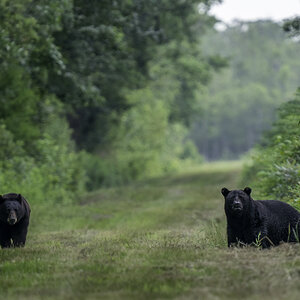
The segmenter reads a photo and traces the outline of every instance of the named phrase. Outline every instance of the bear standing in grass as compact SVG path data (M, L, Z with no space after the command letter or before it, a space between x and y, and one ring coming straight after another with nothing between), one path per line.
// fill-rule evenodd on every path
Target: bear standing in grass
M28 203L24 197L20 194L10 193L2 196L0 194L0 244L2 248L15 246L16 247L23 246L25 245L30 215L30 208Z
M236 190L230 191L225 187L221 191L225 199L225 211L227 219L227 225L228 247L235 243L239 242L243 244L254 244L262 246L262 248L266 248L272 245L278 245L281 241L288 242L299 242L300 222L300 213L291 206L283 202L275 200L259 200L255 201L250 197L251 189L247 187L243 190Z

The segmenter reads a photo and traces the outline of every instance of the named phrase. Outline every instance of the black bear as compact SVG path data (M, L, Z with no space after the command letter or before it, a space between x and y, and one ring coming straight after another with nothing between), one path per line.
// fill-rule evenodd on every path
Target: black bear
M18 247L25 245L30 215L30 207L27 201L21 194L10 193L0 196L0 244L2 248L11 247L13 246Z
M281 242L299 242L300 234L300 213L291 206L286 203L276 200L253 200L250 195L251 193L251 188L247 187L243 190L234 190L230 191L225 187L221 191L225 199L225 212L227 219L227 226L228 248L234 243L247 244L255 244L263 248L267 248L271 246L277 245Z

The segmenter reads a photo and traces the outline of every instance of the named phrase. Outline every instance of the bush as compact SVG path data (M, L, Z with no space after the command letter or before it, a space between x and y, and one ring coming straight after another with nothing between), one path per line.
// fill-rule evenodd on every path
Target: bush
M289 202L300 210L300 138L299 122L300 110L300 89L294 100L282 105L279 111L279 118L274 124L272 128L266 135L261 145L257 147L253 155L251 165L247 166L244 171L243 182L252 181L252 185L258 188L261 195L270 198L277 198Z
M152 90L145 88L146 89L136 90L128 95L129 102L134 104L131 108L124 113L121 119L117 130L111 133L114 141L110 151L93 155L86 153L84 155L84 167L87 171L88 179L87 186L89 190L98 188L104 185L109 186L152 177L176 171L202 162L203 158L199 154L194 144L188 137L188 131L184 125L177 123L169 124L170 109L166 103L155 96Z
M0 184L2 193L15 192L23 194L31 203L54 202L59 202L63 203L72 201L85 191L85 186L86 178L84 169L82 167L82 155L75 152L71 147L70 131L65 120L61 119L55 121L62 123L59 127L61 138L59 142L55 137L46 132L43 133L42 137L35 142L35 156L30 156L24 149L21 142L15 141L12 134L2 125L0 128L0 138L1 142L0 155L1 160L0 165ZM50 129L51 125L45 127Z

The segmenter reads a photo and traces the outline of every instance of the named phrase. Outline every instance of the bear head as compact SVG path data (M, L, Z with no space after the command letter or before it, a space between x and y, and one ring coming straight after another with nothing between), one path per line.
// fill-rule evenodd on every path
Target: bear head
M9 193L11 194L6 194L2 196L0 194L0 220L10 225L13 225L17 223L24 215L24 210L22 206L23 199L21 195L22 194Z
M245 212L248 213L251 205L252 198L250 196L251 192L251 188L247 187L243 190L234 190L230 191L226 188L222 188L221 192L225 199L225 211L227 215L235 216L237 217L242 216Z

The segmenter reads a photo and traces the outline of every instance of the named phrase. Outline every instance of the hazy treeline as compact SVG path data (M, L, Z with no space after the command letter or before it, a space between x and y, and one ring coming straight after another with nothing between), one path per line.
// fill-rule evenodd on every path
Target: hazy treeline
M216 56L202 54L199 40L206 29L214 25L215 19L205 13L214 1L156 1L135 0L129 1L31 0L19 0L13 1L1 0L0 5L0 100L1 104L0 117L1 146L0 151L0 183L2 192L17 191L36 199L67 200L86 190L96 188L103 184L117 183L174 170L180 165L202 160L192 142L188 140L187 126L198 107L198 90L209 82L213 71L223 66L225 61ZM198 5L202 3L202 14L198 13Z
M275 110L282 103L293 98L296 89L299 85L300 71L300 62L299 58L300 44L291 38L283 31L282 26L271 21L238 22L234 25L228 27L225 31L208 33L203 40L204 49L206 53L218 53L227 58L230 66L214 76L213 80L208 86L206 94L201 102L202 112L193 124L192 137L201 153L209 159L236 158L250 149L258 142L263 132L269 129L276 115Z
M276 121L272 126L270 130L265 133L262 140L254 149L251 156L251 161L244 169L243 179L241 183L245 183L253 185L257 190L261 197L272 199L280 199L288 202L299 210L300 208L300 86L296 92L291 101L282 104L278 111L278 117ZM289 32L290 37L298 38L300 35L300 18L297 17L284 23L284 30ZM299 39L295 40L299 43Z

